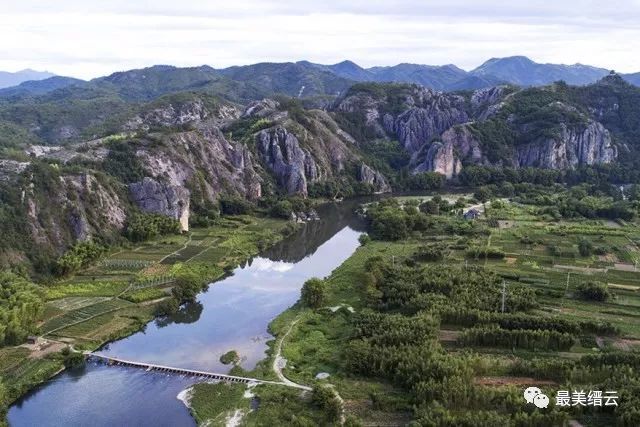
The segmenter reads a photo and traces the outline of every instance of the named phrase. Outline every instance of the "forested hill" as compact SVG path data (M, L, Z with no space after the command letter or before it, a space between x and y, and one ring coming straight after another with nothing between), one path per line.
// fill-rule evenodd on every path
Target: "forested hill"
M640 182L637 165L638 151L640 90L614 73L589 86L571 86L561 82L541 87L496 86L477 90L442 92L411 83L355 83L315 64L266 64L255 72L243 67L219 70L208 67L182 68L160 66L118 73L88 82L58 80L0 93L0 214L5 238L0 245L0 265L26 264L50 271L53 260L76 242L96 239L108 244L119 241L140 213L173 218L183 230L194 224L206 224L226 209L233 212L257 209L287 218L299 203L290 198L322 197L329 198L406 189L428 189L459 181L461 174L472 166L493 169L542 168L561 172L572 171L588 176L592 171L615 183ZM340 73L359 74L351 64L342 64Z

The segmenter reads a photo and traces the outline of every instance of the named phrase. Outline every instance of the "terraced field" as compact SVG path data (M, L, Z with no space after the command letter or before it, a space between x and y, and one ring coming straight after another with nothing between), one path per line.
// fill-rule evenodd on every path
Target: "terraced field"
M44 324L41 328L44 334L50 334L71 325L83 322L97 316L129 306L132 303L118 299L110 299L108 300L77 309L67 311L62 315L51 319Z
M50 286L46 288L47 305L41 331L44 335L61 336L87 340L96 340L117 332L118 328L126 330L140 321L130 309L141 304L153 303L158 300L167 297L174 282L174 269L182 263L203 263L220 266L235 265L243 259L256 253L260 247L266 247L280 238L280 231L287 222L279 220L251 217L223 218L218 226L195 229L184 235L166 236L115 252L95 265L80 272L75 276ZM144 308L145 319L152 317L152 309Z

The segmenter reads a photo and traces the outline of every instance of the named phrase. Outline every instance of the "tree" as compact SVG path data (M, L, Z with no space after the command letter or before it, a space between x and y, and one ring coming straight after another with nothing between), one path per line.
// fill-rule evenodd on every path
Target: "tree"
M180 231L180 223L175 219L164 215L147 213L132 213L127 220L127 224L124 235L130 240L136 242L147 240L158 236L170 234L178 234Z
M25 279L10 272L0 272L0 346L8 344L13 345L21 344L29 334L34 333L37 329L37 323L40 319L44 311L44 306L42 289Z
M305 306L313 308L317 308L321 307L324 302L326 298L326 286L324 281L317 278L313 278L306 281L302 288L301 297L302 302Z
M84 365L85 361L85 358L83 354L79 352L73 351L69 347L65 347L61 352L63 359L63 363L66 368L72 368Z
M587 239L582 238L579 242L578 245L579 252L581 256L586 257L591 255L593 251L593 244Z
M241 198L237 197L225 197L220 199L221 212L226 215L238 215L250 213L253 207L252 204L245 200Z
M371 233L372 237L382 240L399 240L408 236L410 230L407 225L407 214L403 211L399 209L389 208L383 208L383 209L370 212L369 214L372 221L371 226Z
M335 421L339 419L342 408L340 402L337 398L334 391L329 386L321 385L317 385L313 387L312 396L312 403L316 406L323 410L323 411L331 421Z
M608 288L606 284L599 282L586 282L580 284L577 289L580 296L585 299L604 302L605 301L612 298L614 295Z
M289 219L293 211L293 207L291 202L287 200L281 200L272 207L270 211L270 215L277 218Z
M440 212L440 205L436 200L432 199L424 203L420 206L420 210L425 213L433 215L438 215Z
M359 243L363 246L370 242L371 241L371 237L366 233L364 233L359 236Z
M240 357L237 352L238 351L232 350L231 350L223 354L220 358L220 362L226 365L231 364L237 365L240 360Z
M197 295L202 288L203 279L195 272L187 270L185 271L181 271L176 275L174 288L173 288L172 292L175 298L180 302L194 301Z
M474 197L479 201L483 203L487 202L492 196L492 192L486 187L481 187L474 193Z
M106 251L106 247L89 240L89 241L80 242L70 248L57 260L56 267L58 274L65 275L72 273L94 261L100 257Z

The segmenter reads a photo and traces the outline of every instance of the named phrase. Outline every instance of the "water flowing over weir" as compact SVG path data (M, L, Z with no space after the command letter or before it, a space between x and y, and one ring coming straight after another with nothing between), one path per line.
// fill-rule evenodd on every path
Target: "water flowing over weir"
M188 369L171 367L162 365L150 364L143 362L132 361L96 354L89 352L84 352L87 358L105 362L109 365L123 366L141 368L147 371L154 371L194 377L201 379L233 383L254 384L264 384L279 385L297 388L309 391L312 389L311 387L303 386L290 382L288 383L276 381L265 380L247 377L241 377L232 375L210 372Z
M143 369L133 366L109 366L91 359L84 368L64 372L34 390L11 407L8 417L11 426L107 426L124 425L147 426L190 426L195 424L184 404L175 397L193 383L206 380L188 372L226 373L230 368L219 361L221 354L233 349L241 355L243 368L251 370L265 356L266 342L272 338L267 331L268 323L298 299L302 285L308 278L327 276L356 250L363 226L353 211L359 202L353 201L322 206L319 210L321 220L308 223L292 236L234 270L232 275L221 280L199 295L196 303L184 305L175 315L150 322L145 329L127 338L114 342L95 352L99 356L172 369L176 372Z

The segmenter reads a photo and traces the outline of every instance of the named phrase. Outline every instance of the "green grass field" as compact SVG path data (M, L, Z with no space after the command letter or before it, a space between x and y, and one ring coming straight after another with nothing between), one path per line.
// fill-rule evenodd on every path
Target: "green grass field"
M640 228L634 223L614 223L610 221L564 221L556 223L537 215L534 208L508 203L498 213L488 209L489 219L501 218L498 227L490 226L486 216L477 221L489 231L485 235L461 236L445 233L437 226L401 242L372 241L361 247L329 276L326 306L351 306L356 312L365 308L367 297L364 290L366 260L377 256L400 263L410 260L415 250L422 245L437 242L447 247L445 259L437 265L468 266L481 265L505 277L507 291L510 284L524 285L533 289L540 306L531 313L545 317L573 320L602 320L617 326L621 332L618 336L582 335L569 350L562 352L474 346L462 346L455 340L462 327L442 326L442 343L447 352L457 355L475 354L474 369L486 376L483 381L496 381L503 386L527 379L512 378L510 371L517 361L546 360L576 360L585 355L611 350L629 351L640 348L640 271L635 272L631 260L640 259L640 252L635 244ZM352 331L348 311L312 310L294 306L277 317L270 326L272 333L281 338L293 322L297 320L283 344L283 355L288 361L283 373L293 381L310 385L317 382L315 376L322 371L331 374L326 381L334 385L345 401L346 414L356 416L366 425L402 425L410 421L412 408L407 392L381 380L355 377L345 373L343 351ZM581 283L594 280L609 284L616 297L605 303L581 299L576 288ZM489 245L507 253L504 259L469 259L466 254L466 247ZM604 415L581 415L576 418L591 425L610 425L612 417ZM590 241L602 254L579 255L578 244L583 239ZM297 401L301 416L311 416L314 409L302 399ZM284 405L281 409L269 411L268 416L285 417L292 411ZM287 392L277 389L270 392L283 399ZM247 420L260 419L256 414L250 414ZM267 362L257 371L262 373Z

